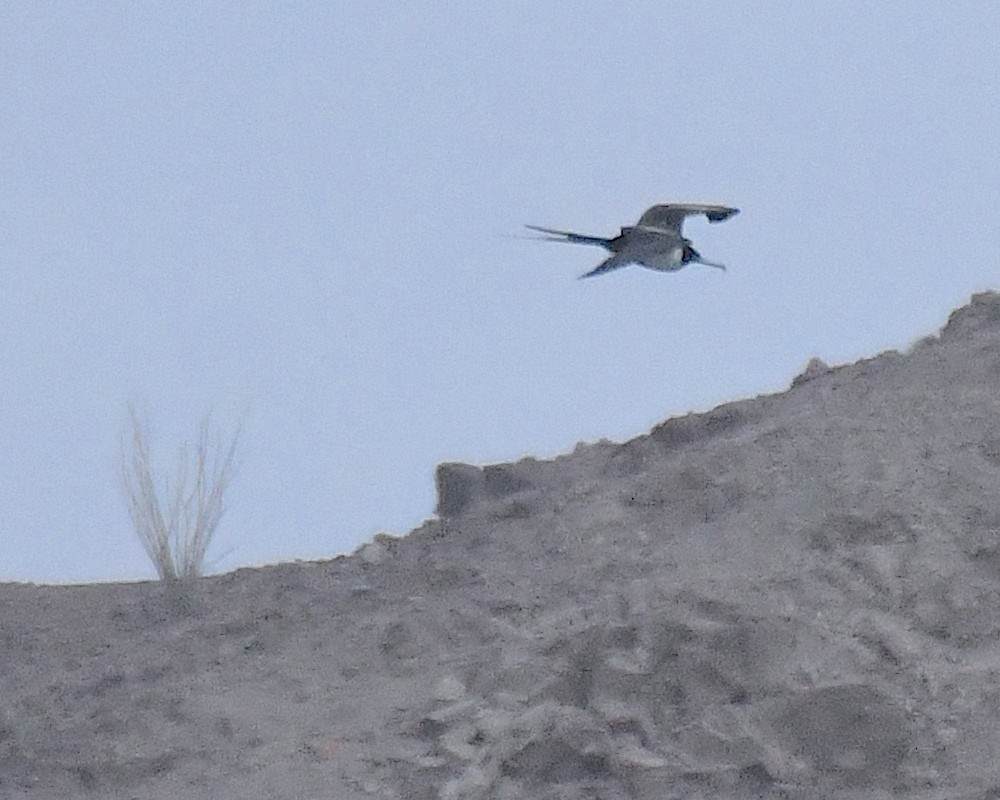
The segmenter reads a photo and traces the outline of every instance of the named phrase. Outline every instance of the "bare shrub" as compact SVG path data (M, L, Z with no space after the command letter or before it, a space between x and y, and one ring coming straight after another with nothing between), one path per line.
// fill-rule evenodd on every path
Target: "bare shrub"
M173 480L168 479L163 482L161 495L150 453L148 427L134 409L130 409L130 429L122 443L122 480L125 499L135 532L162 580L187 580L201 576L207 550L225 511L224 496L234 473L234 460L240 432L239 427L228 441L212 432L211 415L206 415L201 424L193 449L187 444L181 448L177 470Z

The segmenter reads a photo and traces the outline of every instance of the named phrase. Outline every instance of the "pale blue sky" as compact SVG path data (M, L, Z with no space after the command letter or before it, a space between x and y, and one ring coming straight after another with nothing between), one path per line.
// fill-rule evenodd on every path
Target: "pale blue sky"
M241 467L210 559L215 569L345 553L381 530L402 534L433 514L433 468L444 459L477 463L562 453L581 441L634 437L666 417L785 387L813 355L835 363L906 345L934 329L974 291L997 287L1000 96L1000 4L844 1L807 3L525 2L138 3L14 2L0 9L0 331L0 579L57 582L147 578L155 575L130 528L118 487L118 453L129 401L137 400L153 419L154 447L166 466L209 408L225 428L245 414ZM655 202L710 200L740 206L742 214L719 226L695 220L685 228L705 257L728 263L729 272L694 267L669 276L634 267L585 282L575 279L600 261L601 250L525 240L524 222L611 235Z

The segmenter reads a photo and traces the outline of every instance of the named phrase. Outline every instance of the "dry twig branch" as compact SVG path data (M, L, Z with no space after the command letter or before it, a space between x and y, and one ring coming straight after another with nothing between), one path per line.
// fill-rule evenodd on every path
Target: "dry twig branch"
M219 436L212 436L210 414L203 418L192 454L187 445L182 447L174 481L164 481L162 496L158 488L150 453L148 429L134 409L130 409L130 448L123 441L122 454L122 479L126 503L136 533L162 580L192 579L201 575L207 550L225 511L224 496L233 476L235 455L240 432L239 427L226 445Z

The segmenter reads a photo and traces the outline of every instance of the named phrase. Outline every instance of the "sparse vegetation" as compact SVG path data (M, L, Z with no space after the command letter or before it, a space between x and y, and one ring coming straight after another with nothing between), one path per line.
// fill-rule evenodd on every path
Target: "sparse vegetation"
M166 479L162 485L162 494L151 457L148 426L133 408L130 412L130 427L122 443L122 481L126 503L135 531L161 580L187 580L201 576L206 553L226 509L224 497L234 473L234 460L240 433L239 427L228 441L213 431L210 414L203 418L193 450L187 443L181 448L177 470L173 480Z

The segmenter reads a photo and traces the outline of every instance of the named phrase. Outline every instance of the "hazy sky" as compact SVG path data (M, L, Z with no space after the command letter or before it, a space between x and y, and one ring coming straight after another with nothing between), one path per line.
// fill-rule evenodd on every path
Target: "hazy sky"
M975 291L997 287L1000 96L1000 6L995 2L529 2L92 3L7 2L0 11L0 579L55 582L150 578L155 574L131 529L118 486L120 443L131 401L151 418L154 451L166 472L208 409L225 430L244 418L241 464L209 562L213 570L348 552L378 531L404 533L434 513L434 466L447 459L478 463L563 453L580 441L632 438L669 416L784 388L813 355L835 364L907 345L935 329ZM602 250L526 240L524 222L612 236L654 202L711 200L742 207L742 214L718 226L692 220L685 229L705 257L729 264L726 274L703 266L663 275L636 267L578 282L602 257Z

